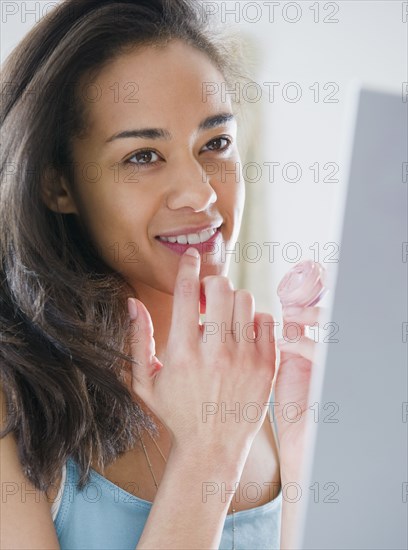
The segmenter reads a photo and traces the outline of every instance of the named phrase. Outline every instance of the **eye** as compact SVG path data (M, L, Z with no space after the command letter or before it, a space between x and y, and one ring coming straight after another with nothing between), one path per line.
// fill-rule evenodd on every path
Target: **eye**
M212 151L226 151L231 145L231 140L225 136L221 136L213 139L209 142L207 144L205 147Z
M149 149L146 149L135 152L132 156L125 160L125 162L138 165L139 166L154 165L159 162L160 156L154 151ZM136 161L131 160L136 158Z

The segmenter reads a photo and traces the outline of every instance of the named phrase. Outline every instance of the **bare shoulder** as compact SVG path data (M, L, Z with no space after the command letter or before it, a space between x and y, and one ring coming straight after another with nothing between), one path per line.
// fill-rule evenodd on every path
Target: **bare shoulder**
M10 433L0 440L0 482L2 489L2 498L0 504L0 516L2 520L2 527L0 537L0 548L6 548L10 550L24 549L29 550L39 549L44 550L56 550L60 548L51 514L51 505L44 493L36 489L25 476L18 455L17 446L14 435ZM4 429L7 409L5 395L0 385L0 429Z

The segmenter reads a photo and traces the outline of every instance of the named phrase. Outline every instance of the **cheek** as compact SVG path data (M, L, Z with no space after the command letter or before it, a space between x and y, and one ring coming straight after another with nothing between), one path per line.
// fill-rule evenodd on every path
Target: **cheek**
M134 256L140 236L146 234L146 224L138 212L147 213L146 207L138 209L131 199L124 200L119 194L112 193L108 194L96 189L84 189L80 197L79 216L80 223L97 252L108 265L114 269L126 258Z
M245 182L241 171L236 171L233 163L225 169L226 175L217 182L217 187L216 191L219 202L228 214L233 220L234 225L240 224L245 202Z

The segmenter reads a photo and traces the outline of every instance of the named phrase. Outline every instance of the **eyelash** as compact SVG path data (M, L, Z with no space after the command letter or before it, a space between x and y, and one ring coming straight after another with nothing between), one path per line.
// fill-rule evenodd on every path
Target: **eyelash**
M160 159L153 162L142 163L132 162L131 161L135 156L148 153L153 153L159 156L154 149L147 148L136 151L129 157L123 162L126 164L132 164L143 168L151 166L154 166L160 162ZM220 149L216 149L215 152L223 152L228 151L232 144L232 140L226 136L220 136L210 140L206 145L206 148L210 144L219 140L225 140L227 143L227 145Z

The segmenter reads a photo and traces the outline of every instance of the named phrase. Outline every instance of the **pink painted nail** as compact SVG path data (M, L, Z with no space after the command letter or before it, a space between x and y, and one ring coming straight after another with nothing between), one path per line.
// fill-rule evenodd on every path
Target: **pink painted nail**
M131 320L136 320L138 315L138 308L135 300L131 298L128 298L127 305L128 303L128 310Z

